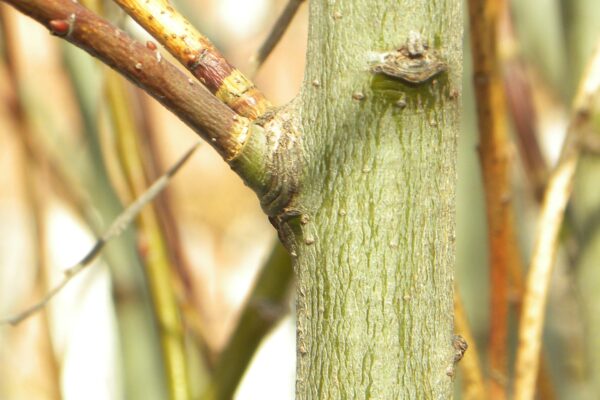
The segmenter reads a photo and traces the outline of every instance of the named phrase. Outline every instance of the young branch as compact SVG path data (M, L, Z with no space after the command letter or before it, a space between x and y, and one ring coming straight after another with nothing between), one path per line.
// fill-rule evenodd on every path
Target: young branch
M545 316L544 314L552 269L556 255L558 238L565 211L572 189L574 176L580 153L580 139L591 130L591 120L596 110L592 110L592 104L600 94L600 43L599 43L581 82L575 99L572 119L569 127L560 158L547 184L542 207L540 214L528 277L519 331L519 345L517 350L515 386L515 400L529 400L534 398L535 379L538 369L542 330Z
M231 65L227 61L208 39L199 32L176 10L171 6L167 0L113 0L137 22L149 32L183 65L216 96L239 114L248 118L253 119L263 114L271 105L253 83L238 70Z
M301 5L306 0L288 0L287 4L270 31L269 34L255 55L251 57L253 71L252 75L258 70L269 56L284 34Z
M206 140L227 160L234 158L239 152L248 135L249 120L238 116L203 87L189 80L184 73L164 59L153 45L146 46L130 38L127 34L76 2L69 0L2 0L46 26L53 34L59 36L81 48L119 72L151 95L180 118Z
M15 325L21 322L33 314L44 308L70 281L90 264L100 253L109 240L120 235L140 212L144 206L153 200L168 184L173 176L187 161L198 147L200 143L197 142L163 175L151 185L148 189L120 214L83 258L75 265L65 270L63 280L52 289L37 303L23 311L11 317L0 319L0 325L7 324Z

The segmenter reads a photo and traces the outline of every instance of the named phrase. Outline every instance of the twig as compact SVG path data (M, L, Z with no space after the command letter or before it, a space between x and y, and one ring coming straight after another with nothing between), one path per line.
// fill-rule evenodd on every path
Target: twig
M223 56L208 39L195 29L187 19L171 6L167 0L114 0L121 8L165 46L168 51L214 94L232 109L241 115L253 119L263 114L271 105L253 83L238 70L231 66Z
M284 34L301 5L306 0L288 0L288 1L284 9L273 26L267 37L256 54L251 57L252 69L251 76L255 74L260 68L264 62L269 56Z
M23 321L31 315L44 308L49 301L78 274L88 266L100 253L109 240L120 235L148 202L152 201L168 184L173 175L180 169L196 150L200 143L198 141L171 168L157 180L139 197L116 218L115 220L83 258L76 264L63 272L64 276L62 281L52 289L37 303L23 311L11 317L0 319L0 325L5 324L15 325Z
M510 148L505 116L506 100L500 68L498 49L498 24L507 4L503 1L469 0L469 7L475 88L480 138L480 156L485 194L488 225L488 238L490 258L490 288L491 292L489 360L492 377L490 381L490 399L502 399L506 397L505 379L508 373L507 355L508 313L508 289L510 268L519 268L520 258L517 246L514 222L514 213L511 201L510 166Z
M151 95L180 118L206 140L227 160L234 158L244 144L248 134L248 120L238 116L233 111L223 104L202 86L189 80L184 73L162 57L159 51L151 46L146 46L130 38L127 34L79 4L70 0L2 0L46 26L52 33L65 39L81 48L119 72Z
M533 399L541 345L541 336L545 315L544 313L552 268L556 256L558 237L568 200L572 191L573 179L580 153L580 139L590 128L591 110L591 100L600 94L600 43L599 43L581 82L575 99L573 115L559 160L548 182L540 214L528 277L519 331L519 345L517 350L515 386L515 400L528 400Z

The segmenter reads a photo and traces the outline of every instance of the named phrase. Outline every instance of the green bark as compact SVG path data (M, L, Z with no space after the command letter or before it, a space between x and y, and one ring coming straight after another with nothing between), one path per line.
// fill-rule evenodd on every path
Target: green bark
M454 252L456 143L459 127L462 27L461 1L455 0L341 0L310 3L310 19L308 61L304 87L300 99L304 156L300 191L293 203L302 216L290 220L280 229L293 257L298 278L297 293L297 399L345 399L450 398L453 361L452 336L452 291ZM447 65L448 70L425 82L413 84L371 72L368 64L373 52L392 51L405 44L411 32L420 32Z

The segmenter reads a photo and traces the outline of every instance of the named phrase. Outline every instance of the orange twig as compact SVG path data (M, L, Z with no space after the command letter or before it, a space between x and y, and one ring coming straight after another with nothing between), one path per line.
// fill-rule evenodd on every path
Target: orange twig
M492 378L490 382L490 399L502 399L506 397L505 381L507 376L507 361L508 271L510 265L517 266L520 262L515 235L514 214L511 202L510 167L510 149L505 117L506 99L498 58L498 25L506 5L504 1L469 0L469 7L474 74L474 81L480 137L480 154L487 212L490 262L491 292L489 359Z

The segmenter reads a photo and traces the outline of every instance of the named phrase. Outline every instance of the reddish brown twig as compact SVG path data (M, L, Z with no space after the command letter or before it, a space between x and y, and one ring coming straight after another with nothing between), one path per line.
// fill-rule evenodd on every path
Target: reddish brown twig
M132 39L125 33L79 4L70 0L3 0L46 26L52 33L65 39L85 50L125 76L150 94L190 126L214 147L226 159L231 159L237 155L246 138L248 129L248 120L238 116L206 90L203 86L191 81L177 68L161 57L159 52Z

